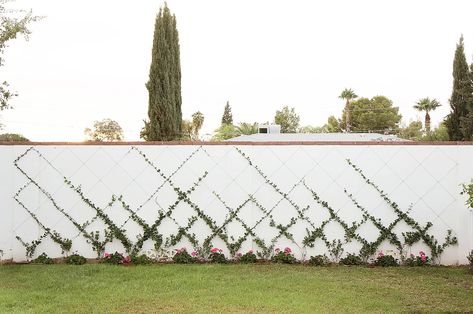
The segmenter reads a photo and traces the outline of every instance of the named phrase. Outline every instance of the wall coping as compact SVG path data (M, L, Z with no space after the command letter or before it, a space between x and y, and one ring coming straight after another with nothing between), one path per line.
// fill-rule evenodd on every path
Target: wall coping
M153 141L148 142L144 141L102 142L4 142L0 141L0 146L120 146L133 145L137 146L160 145L203 145L210 146L214 145L231 146L235 146L239 145L246 146L267 146L272 145L276 146L313 145L323 145L344 146L348 145L369 146L397 146L401 145L410 146L420 146L424 145L435 146L469 146L473 145L473 142L459 141L267 141L263 142L237 141L226 142L222 141L169 141L165 142Z

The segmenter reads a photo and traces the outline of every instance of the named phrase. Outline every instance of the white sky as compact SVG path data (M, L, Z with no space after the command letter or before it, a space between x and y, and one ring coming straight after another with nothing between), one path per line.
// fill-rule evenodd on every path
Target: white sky
M337 0L333 1L225 0L168 0L168 5L177 18L181 50L183 117L188 118L198 109L206 116L202 133L210 133L219 126L225 103L228 99L232 107L234 122L264 122L273 120L275 111L285 105L295 107L300 116L302 125L323 125L329 115L340 116L344 102L337 97L345 87L354 89L359 96L385 95L399 107L404 122L424 116L411 108L422 97L436 98L444 105L431 115L435 125L449 112L448 100L452 85L452 65L455 46L462 32L465 39L467 62L472 62L473 44L473 30L471 24L472 1L423 1ZM80 141L84 139L83 129L97 120L108 118L116 120L124 128L126 140L138 140L140 130L147 115L148 97L145 83L148 77L155 18L162 1L83 0L79 1L41 0L17 0L8 7L32 8L35 14L46 17L34 25L30 41L15 40L6 51L6 65L1 70L0 80L7 80L20 95L11 103L15 109L2 112L2 123L6 125L4 132L18 132L35 141Z

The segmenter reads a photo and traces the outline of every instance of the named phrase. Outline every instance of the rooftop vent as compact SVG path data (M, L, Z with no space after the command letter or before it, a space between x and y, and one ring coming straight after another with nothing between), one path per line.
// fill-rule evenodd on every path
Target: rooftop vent
M281 132L281 127L280 125L272 124L266 124L264 125L259 125L258 128L258 134L280 134Z

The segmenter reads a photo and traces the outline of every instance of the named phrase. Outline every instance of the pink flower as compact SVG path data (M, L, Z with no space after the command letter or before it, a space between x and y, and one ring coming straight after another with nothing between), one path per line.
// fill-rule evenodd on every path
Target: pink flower
M378 254L378 257L383 257L384 255L384 254L381 250Z
M212 248L211 251L211 253L216 253L220 251L218 248Z
M237 252L237 257L239 257L239 259L242 255L243 254L239 252L238 254Z
M107 253L104 253L104 258L108 258L112 255L111 254Z
M420 257L422 262L425 262L426 260L426 256L425 255L421 255L421 257Z
M253 250L249 250L248 253L249 254L253 254Z
M176 249L176 253L183 253L187 251L185 247L181 247L183 248Z
M123 264L127 264L131 263L131 259L130 256L125 256L127 257L123 258L122 262Z
M292 252L290 248L288 247L287 246L284 250L284 252L289 254L290 253Z
M278 248L277 249L276 247L275 252L277 255L280 251L280 249Z
M199 254L195 251L192 251L191 255L194 257L198 255Z
M425 256L425 253L422 251L419 252L420 256Z

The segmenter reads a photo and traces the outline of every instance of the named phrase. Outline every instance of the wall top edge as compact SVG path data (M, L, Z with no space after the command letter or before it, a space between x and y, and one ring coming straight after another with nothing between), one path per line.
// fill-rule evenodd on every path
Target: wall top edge
M397 146L401 145L414 146L424 145L435 146L469 146L473 145L473 142L447 141L398 141L394 142L386 141L380 141L376 142L372 141L347 141L343 142L337 141L282 141L270 142L272 141L263 142L235 141L229 142L217 141L219 142L199 141L173 141L161 142L153 141L147 142L143 141L127 142L0 142L0 146L83 146L124 146L129 145L142 146L153 145L157 146L162 145L206 145L210 146L214 145L227 146L234 146L243 145L250 146L283 145L337 145L344 146L348 145L369 146L375 146L379 145L388 146Z

